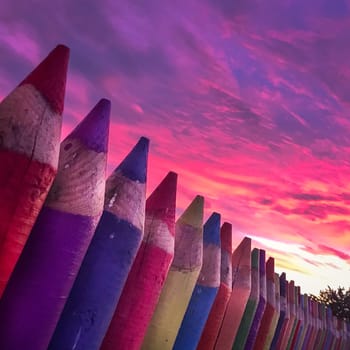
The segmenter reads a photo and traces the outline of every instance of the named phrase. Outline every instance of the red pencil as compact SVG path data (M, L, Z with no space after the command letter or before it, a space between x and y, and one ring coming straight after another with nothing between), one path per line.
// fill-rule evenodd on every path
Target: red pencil
M10 276L26 242L29 234L51 186L57 170L62 117L69 52L67 47L59 45L0 103L0 242L0 298L2 294Z

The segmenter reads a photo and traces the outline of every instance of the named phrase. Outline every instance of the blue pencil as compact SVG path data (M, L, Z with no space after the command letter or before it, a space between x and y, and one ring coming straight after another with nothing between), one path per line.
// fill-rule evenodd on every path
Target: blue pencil
M149 141L145 138L141 138L137 144L107 180L106 187L104 210L91 243L89 247L50 345L49 350L59 349L92 350L99 349L114 312L128 274L142 240L145 215L145 203L146 181L148 149Z
M189 305L187 309L176 339L173 350L195 350L198 344L207 319L219 288L220 284L221 247L220 238L220 214L214 212L204 225L203 236L203 262L200 274L193 292L191 298Z

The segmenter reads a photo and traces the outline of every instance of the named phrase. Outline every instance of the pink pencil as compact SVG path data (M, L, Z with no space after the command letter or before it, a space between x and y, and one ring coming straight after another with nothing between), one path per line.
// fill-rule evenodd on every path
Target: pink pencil
M251 287L251 239L246 236L232 254L232 272L233 276L232 285L232 292L215 346L215 350L231 349L233 345L244 311L250 295Z

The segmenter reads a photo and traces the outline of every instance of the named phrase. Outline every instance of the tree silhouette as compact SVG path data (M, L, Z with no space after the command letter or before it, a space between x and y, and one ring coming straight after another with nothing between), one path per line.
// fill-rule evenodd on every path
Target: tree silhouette
M312 299L325 304L330 307L333 313L338 319L342 319L346 320L350 323L350 287L347 291L344 287L339 287L336 289L332 289L329 285L326 290L321 290L318 296L311 295Z

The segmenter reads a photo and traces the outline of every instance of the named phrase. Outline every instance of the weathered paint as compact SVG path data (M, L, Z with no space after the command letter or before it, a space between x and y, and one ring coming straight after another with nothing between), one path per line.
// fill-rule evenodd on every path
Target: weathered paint
M201 269L203 256L203 221L204 199L201 195L196 197L185 211L179 218L176 223L175 230L175 254L155 311L148 327L147 333L143 342L142 349L157 350L171 350L173 346L183 318L189 303L190 299Z
M277 348L277 344L280 336L287 313L287 286L286 275L283 271L279 279L280 299L280 309L279 316L276 328L271 344L271 350L273 350Z
M107 180L104 204L104 211L97 227L74 284L50 345L49 350L71 348L88 350L99 349L114 312L130 269L142 239L144 217L145 219L145 201L148 149L149 140L142 137L137 144L111 175Z
M75 278L102 211L103 201L105 170L107 154L110 102L102 99L94 108L61 144L61 148L57 175L43 208L35 224L0 303L0 323L5 326L0 328L0 341L2 349L11 349L46 350ZM80 128L87 124L91 126L90 130L85 130L101 149L97 151L81 141Z
M209 350L214 348L223 319L232 291L232 225L226 222L221 226L221 259L220 286L216 297L208 318L199 343L196 350Z
M252 324L250 328L245 347L245 350L252 350L256 339L263 314L265 310L266 304L266 270L265 251L260 249L259 260L259 296L257 308L254 317Z
M289 350L290 346L291 337L293 337L296 325L296 314L295 293L295 284L293 280L291 280L288 287L289 299L288 303L289 305L289 318L288 322L282 343L282 345L281 349L285 350Z
M220 265L221 261L220 240L220 215L217 213L213 213L206 222L203 229L203 264L195 287L175 341L173 350L196 349L199 341L211 308L213 304L219 288L220 282Z
M274 258L270 257L266 263L266 307L263 314L257 334L254 346L254 350L258 350L266 348L267 339L275 313L276 292L275 285L274 259Z
M260 288L259 287L259 272L260 252L258 249L254 248L251 254L251 264L252 268L251 273L251 292L243 315L238 329L232 349L235 350L239 350L244 349L251 326L253 322L254 316L258 305Z
M63 45L59 45L25 78L23 82L8 95L0 104L0 216L0 298L22 251L27 239L51 186L57 171L60 137L67 71L69 56L69 49Z
M297 345L298 341L301 336L303 329L303 312L302 307L303 297L301 294L301 290L299 286L297 286L296 289L296 325L295 329L294 334L291 338L290 347L290 349L295 349Z
M113 350L122 349L135 350L140 348L158 301L174 255L175 218L177 174L170 172L157 187L146 201L146 216L144 237L127 279L109 328L101 346L101 350Z
M290 319L290 304L289 300L290 296L289 291L289 283L290 282L286 281L286 312L284 320L282 325L281 330L278 341L276 347L276 349L281 350L286 350L282 348L282 344L284 341L288 326Z
M280 314L280 277L278 273L274 274L275 293L275 297L274 312L273 317L271 323L264 346L264 350L266 350L270 349L271 345L277 326Z
M228 349L232 348L237 331L246 306L248 301L251 289L251 239L246 236L234 251L232 257L232 292L224 317L215 346L216 350Z

